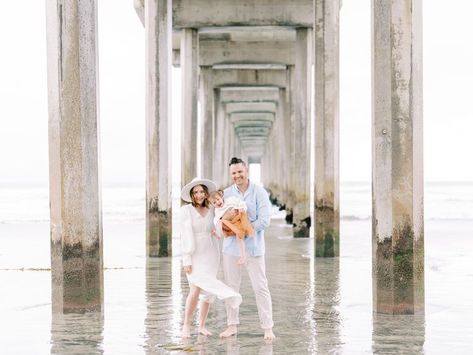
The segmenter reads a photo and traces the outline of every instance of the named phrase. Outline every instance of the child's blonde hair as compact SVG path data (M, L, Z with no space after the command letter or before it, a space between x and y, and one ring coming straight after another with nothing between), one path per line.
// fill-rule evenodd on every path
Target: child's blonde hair
M217 197L215 196L221 196L219 197L223 198L224 194L223 190L215 190L217 191L210 192L208 198L208 200L213 200Z

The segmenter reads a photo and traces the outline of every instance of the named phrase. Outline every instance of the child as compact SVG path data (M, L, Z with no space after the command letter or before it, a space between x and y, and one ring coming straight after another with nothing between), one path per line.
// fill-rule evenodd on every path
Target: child
M236 236L238 242L240 253L240 258L237 263L241 265L245 263L246 259L245 245L243 240L246 235L253 236L255 233L254 229L249 222L246 212L247 208L246 203L242 200L233 196L224 201L223 196L223 191L219 190L210 193L208 199L211 204L215 209L214 223L217 231L217 235L222 236ZM236 216L232 218L228 212L232 210L237 210L238 212Z

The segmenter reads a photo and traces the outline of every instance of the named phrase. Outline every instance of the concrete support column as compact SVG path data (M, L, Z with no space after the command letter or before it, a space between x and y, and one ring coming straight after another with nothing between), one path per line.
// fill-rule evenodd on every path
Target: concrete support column
M200 67L200 88L201 120L201 171L200 176L207 178L212 178L212 170L213 172L212 164L214 160L213 151L214 153L214 141L215 137L214 130L213 113L214 109L214 105L213 101L214 97L212 82L212 67Z
M81 1L74 0L68 1L47 0L47 48L48 70L49 148L51 261L52 291L52 313L84 312L90 310L103 311L103 266L101 192L99 173L99 141L97 49L97 6L95 0Z
M218 188L226 187L227 182L224 180L223 176L227 167L224 161L224 126L226 118L224 114L224 104L220 100L220 89L214 89L214 116L215 142L213 154L214 159L212 167L213 170L212 175L212 180L216 183Z
M299 28L296 33L296 50L295 83L294 94L295 98L294 107L295 112L294 129L294 150L297 158L294 161L295 183L294 185L295 195L293 215L294 237L309 237L309 230L311 225L310 210L310 133L311 126L310 121L310 108L311 66L312 45L311 32L308 28Z
M339 19L340 1L314 0L315 12L315 46L314 50L315 60L315 217L315 256L320 257L330 257L339 256L339 122Z
M146 253L148 257L167 256L171 254L172 235L171 190L171 140L170 136L171 118L170 109L171 105L169 85L171 62L171 7L167 0L146 0L145 9L146 83L146 206Z
M182 91L182 104L181 108L182 112L181 131L181 186L185 185L193 179L197 174L197 111L198 107L197 103L198 81L198 34L197 30L189 28L185 28L181 30L181 47L180 56Z
M233 125L230 121L230 117L227 113L225 107L223 110L223 163L224 169L220 172L222 176L223 180L223 186L227 186L230 182L229 168L228 165L230 161L231 157L230 143L233 126Z
M295 164L296 160L295 151L295 106L294 101L295 93L294 95L295 85L295 68L293 64L287 67L287 76L288 90L286 90L286 114L287 122L285 125L287 144L286 148L287 150L287 154L289 171L287 175L287 187L286 216L286 222L292 224L293 222L293 215L295 200L295 179L296 173Z
M279 148L279 156L278 158L279 162L278 167L279 165L279 202L284 208L288 198L288 177L287 170L290 169L290 160L291 162L290 150L288 146L290 143L290 117L287 116L288 110L287 111L286 93L287 89L280 88L279 91L279 97L277 109L278 131L277 145Z
M273 127L267 141L265 149L265 164L263 168L265 171L265 180L264 184L270 192L270 199L273 204L275 201L275 171L273 162L274 162L273 138L274 130L274 125Z
M373 249L373 302L375 312L393 314L422 314L424 310L423 176L422 49L422 0L380 0L372 3L373 79L372 165L373 197Z

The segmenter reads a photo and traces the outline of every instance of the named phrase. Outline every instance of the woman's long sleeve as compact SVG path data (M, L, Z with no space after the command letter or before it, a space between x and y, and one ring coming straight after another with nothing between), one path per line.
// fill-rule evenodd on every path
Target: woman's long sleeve
M181 245L183 266L192 265L192 259L191 255L192 255L195 249L195 242L194 235L192 227L192 222L190 214L189 207L187 206L183 206L180 211L181 239Z

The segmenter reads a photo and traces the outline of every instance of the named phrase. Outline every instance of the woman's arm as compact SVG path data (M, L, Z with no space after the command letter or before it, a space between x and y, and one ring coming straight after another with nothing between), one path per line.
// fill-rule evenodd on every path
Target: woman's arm
M192 265L192 260L191 256L195 249L195 240L192 227L192 222L189 209L188 204L180 209L180 224L181 228L180 232L181 240L182 258L183 266L188 266Z

